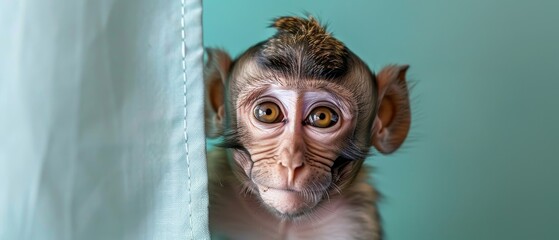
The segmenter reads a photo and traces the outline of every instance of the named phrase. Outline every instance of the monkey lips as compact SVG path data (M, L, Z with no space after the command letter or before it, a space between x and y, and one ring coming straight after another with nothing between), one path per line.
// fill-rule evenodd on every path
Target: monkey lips
M285 217L295 217L299 216L312 209L317 205L319 201L314 200L302 193L304 192L287 189L282 189L272 188L257 184L257 187L259 191L260 197L264 204L265 204L275 212ZM322 195L318 196L317 197L315 192L314 199L321 199Z

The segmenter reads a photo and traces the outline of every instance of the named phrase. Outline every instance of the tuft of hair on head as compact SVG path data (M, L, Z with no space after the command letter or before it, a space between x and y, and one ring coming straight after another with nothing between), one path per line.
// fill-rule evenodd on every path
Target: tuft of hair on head
M261 61L267 66L277 70L288 72L298 71L300 75L315 77L336 77L345 73L347 69L347 59L349 54L345 45L340 41L335 38L327 31L326 27L321 25L314 17L310 16L306 18L289 16L275 18L271 26L277 29L277 33L265 42L262 47L261 53Z

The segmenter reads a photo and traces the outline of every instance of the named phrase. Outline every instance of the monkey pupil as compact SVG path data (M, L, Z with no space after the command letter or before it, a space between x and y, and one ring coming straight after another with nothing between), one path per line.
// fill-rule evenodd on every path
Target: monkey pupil
M327 116L323 113L320 113L319 118L319 119L324 120L326 117Z
M267 108L265 112L266 114L267 115L271 115L272 114L272 110L268 108L268 110Z

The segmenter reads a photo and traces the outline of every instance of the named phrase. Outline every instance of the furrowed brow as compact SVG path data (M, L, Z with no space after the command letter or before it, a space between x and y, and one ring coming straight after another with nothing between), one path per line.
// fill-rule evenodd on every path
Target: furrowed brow
M262 86L251 90L245 91L245 93L239 96L238 107L245 107L250 104L252 103L259 98L266 92L269 90L269 85L264 85Z
M328 93L336 102L339 106L343 106L344 107L346 111L351 108L356 107L354 101L351 99L343 96L346 96L346 94L339 94L340 92L341 91L337 89L333 89L329 87L320 87L320 89Z

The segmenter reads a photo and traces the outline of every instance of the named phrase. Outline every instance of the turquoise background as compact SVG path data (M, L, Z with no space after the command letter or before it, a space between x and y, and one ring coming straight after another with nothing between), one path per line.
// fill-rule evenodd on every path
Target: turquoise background
M266 27L273 17L309 12L326 22L335 35L376 70L389 63L407 63L411 65L408 77L417 84L412 93L413 123L409 139L398 153L388 156L375 156L367 162L375 167L374 180L384 195L381 208L387 240L528 239L558 239L559 234L558 145L559 102L557 98L559 89L559 1L526 0L522 1L490 0L452 1L435 0L315 1L228 1L206 0L204 4L205 46L222 47L236 55L255 43L269 37L274 31Z

